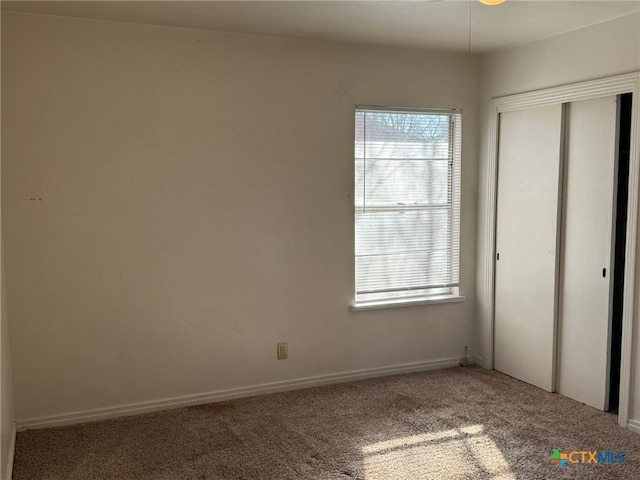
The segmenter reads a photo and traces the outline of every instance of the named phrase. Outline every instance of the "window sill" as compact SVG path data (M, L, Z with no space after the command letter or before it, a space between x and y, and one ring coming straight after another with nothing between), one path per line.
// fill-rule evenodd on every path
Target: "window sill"
M404 299L403 300L370 302L350 305L350 310L355 311L396 308L435 304L454 303L464 302L466 298L465 296L457 295L442 295L426 298L420 298L408 300Z

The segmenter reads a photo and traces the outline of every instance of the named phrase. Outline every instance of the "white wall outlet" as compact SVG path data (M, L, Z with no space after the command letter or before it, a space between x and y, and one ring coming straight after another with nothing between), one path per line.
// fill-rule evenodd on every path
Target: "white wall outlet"
M277 358L278 360L287 359L288 357L288 344L285 342L281 343L277 343Z

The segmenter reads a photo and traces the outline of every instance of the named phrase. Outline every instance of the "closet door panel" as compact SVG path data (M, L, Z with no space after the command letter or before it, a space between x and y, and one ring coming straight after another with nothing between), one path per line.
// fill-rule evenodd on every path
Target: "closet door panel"
M495 369L549 391L555 388L555 355L558 263L557 257L563 111L562 105L549 106L502 113L500 119L498 166L495 299L494 358Z
M570 103L566 111L565 174L560 297L558 372L558 392L599 409L606 409L608 399L609 345L613 268L613 217L616 189L616 135L617 101L615 95L597 99Z

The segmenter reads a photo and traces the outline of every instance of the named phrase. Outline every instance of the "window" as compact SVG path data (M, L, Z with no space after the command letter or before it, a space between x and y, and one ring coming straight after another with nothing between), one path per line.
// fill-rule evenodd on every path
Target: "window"
M389 109L358 107L356 111L355 148L355 307L373 306L457 297L459 283L460 177L461 151L461 112L453 110L440 111Z

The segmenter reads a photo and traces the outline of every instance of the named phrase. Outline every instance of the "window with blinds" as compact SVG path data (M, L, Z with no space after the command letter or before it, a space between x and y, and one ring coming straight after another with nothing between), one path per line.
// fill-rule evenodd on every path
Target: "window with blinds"
M461 134L461 113L457 111L400 110L358 107L356 111L355 152L355 305L394 303L458 294L459 276Z

